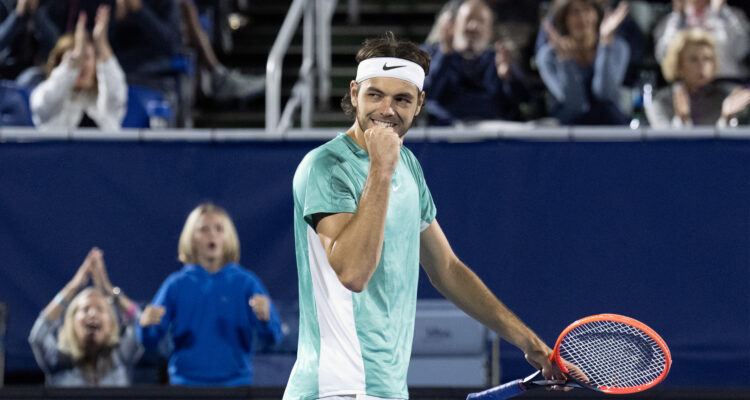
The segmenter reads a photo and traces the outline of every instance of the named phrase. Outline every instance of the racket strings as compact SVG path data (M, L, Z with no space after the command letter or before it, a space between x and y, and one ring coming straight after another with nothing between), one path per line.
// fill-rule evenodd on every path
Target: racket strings
M660 345L646 333L625 323L610 321L594 321L577 327L570 331L561 342L559 349L560 355L565 362L572 376L582 383L595 387L629 388L648 384L660 376L666 367L666 357Z

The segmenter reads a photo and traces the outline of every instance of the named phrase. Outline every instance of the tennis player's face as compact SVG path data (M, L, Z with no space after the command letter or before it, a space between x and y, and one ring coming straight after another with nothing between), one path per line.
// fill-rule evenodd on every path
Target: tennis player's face
M201 265L206 266L214 265L216 262L220 262L224 254L225 234L225 224L224 217L220 215L212 213L207 213L199 217L193 236L193 248L196 254L196 258Z
M107 308L109 305L106 301L103 296L92 293L81 300L74 314L73 322L74 324L74 332L80 344L86 349L98 349L105 343L111 334L112 322Z
M362 132L370 128L378 126L383 127L392 127L402 138L411 126L414 118L420 112L424 97L424 92L420 93L415 85L402 79L383 77L376 77L361 82L358 90L355 83L351 86L352 104L356 108L357 120Z

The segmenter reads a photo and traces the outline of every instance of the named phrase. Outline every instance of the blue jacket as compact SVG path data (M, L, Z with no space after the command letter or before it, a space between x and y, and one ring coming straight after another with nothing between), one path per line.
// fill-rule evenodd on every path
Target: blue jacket
M282 337L280 316L271 302L270 321L262 322L257 318L247 302L254 294L269 294L255 274L235 263L230 263L212 275L199 265L186 265L180 270L170 275L164 282L153 299L152 304L166 307L166 312L160 324L142 328L138 324L137 337L147 349L155 349L169 331L173 348L168 367L171 384L195 386L239 386L252 384L252 355L256 347L256 339L264 344L278 343Z
M629 120L619 108L619 98L626 72L630 53L627 44L620 37L616 37L611 45L599 45L592 65L582 66L572 59L559 60L551 43L544 44L538 51L536 57L540 75L550 93L555 100L551 112L563 125L625 125Z

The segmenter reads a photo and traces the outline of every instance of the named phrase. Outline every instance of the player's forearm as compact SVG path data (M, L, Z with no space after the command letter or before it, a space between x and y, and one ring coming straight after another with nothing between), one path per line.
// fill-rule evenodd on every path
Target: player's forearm
M336 272L342 284L350 290L360 292L364 289L372 276L379 263L384 240L385 224L390 191L391 176L386 173L381 173L377 170L371 170L369 174L356 212L347 225L331 244L328 253L329 262Z
M457 258L440 278L440 283L433 281L436 287L443 295L472 317L494 331L502 338L527 353L542 350L548 350L547 346L542 342L534 332L530 329L492 293L476 274Z

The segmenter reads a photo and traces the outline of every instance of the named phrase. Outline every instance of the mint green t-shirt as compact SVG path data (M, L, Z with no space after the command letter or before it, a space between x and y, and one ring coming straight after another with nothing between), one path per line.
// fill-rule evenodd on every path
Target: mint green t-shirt
M369 172L369 155L346 134L340 135L308 153L298 167L293 181L296 255L298 268L300 320L297 358L283 399L314 399L333 395L364 394L375 397L408 399L406 380L412 343L419 271L420 234L435 218L436 210L419 164L412 152L402 145L398 165L392 179L381 260L365 290L359 293L351 292L342 285L330 265L317 233L311 226L313 215L319 213L355 213Z

